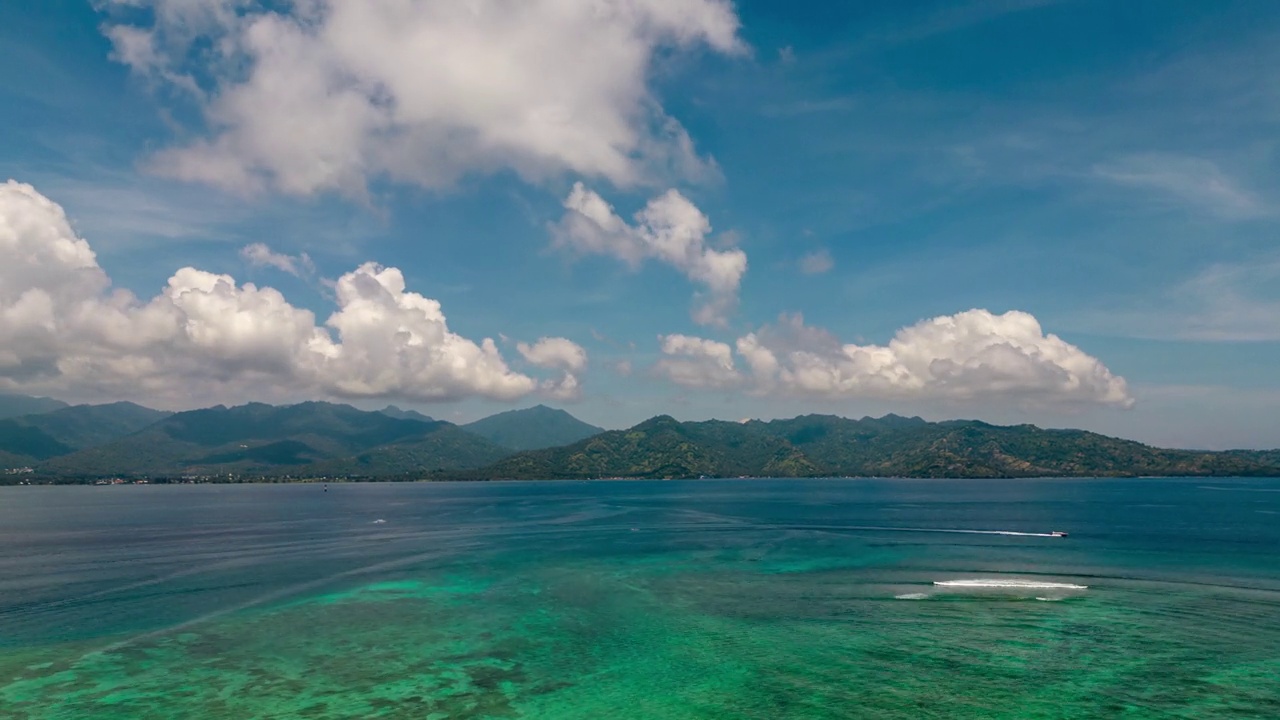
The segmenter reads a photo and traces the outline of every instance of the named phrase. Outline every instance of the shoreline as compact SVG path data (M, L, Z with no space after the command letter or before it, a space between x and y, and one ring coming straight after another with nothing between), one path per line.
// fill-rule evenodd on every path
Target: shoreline
M206 479L128 478L115 482L102 482L101 478L76 479L60 478L31 479L18 482L0 482L0 487L32 487L77 486L86 487L221 485L295 485L454 484L579 483L738 481L931 481L983 480L996 481L1045 481L1060 480L1089 481L1146 480L1251 480L1278 479L1280 475L1266 474L1251 475L1224 474L1220 475L1061 475L1003 476L962 475L946 476L841 476L827 475L805 476L665 477L612 477L578 478L553 477L545 478L410 478L404 479L382 478L349 478L291 479L264 477L250 477L220 480Z

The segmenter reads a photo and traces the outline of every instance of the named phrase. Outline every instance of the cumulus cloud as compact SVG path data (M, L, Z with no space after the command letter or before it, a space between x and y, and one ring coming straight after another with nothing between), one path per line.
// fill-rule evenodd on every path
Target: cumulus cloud
M540 367L559 369L574 372L581 372L587 364L587 352L579 345L564 338L552 337L545 337L532 344L518 342L517 348L521 355L529 362Z
M265 5L244 0L104 0L105 32L115 47L113 57L161 86L175 88L199 104L208 132L190 143L165 149L152 158L152 166L166 175L243 191L269 186L298 196L331 190L362 198L371 179L382 178L433 188L450 185L466 174L513 170L531 182L568 172L630 186L672 177L697 178L715 170L713 164L698 156L684 127L664 112L647 83L655 54L701 46L728 56L745 52L738 19L730 0L600 0L592 3L557 0L399 0L393 1L289 0Z
M558 380L550 380L542 382L542 391L555 399L568 400L578 399L581 394L577 377L585 368L588 362L586 350L575 343L564 338L552 337L544 337L532 344L521 342L517 343L517 349L525 360L538 367L561 370L563 374Z
M977 309L935 318L901 329L886 346L845 344L825 330L805 325L802 316L784 316L779 323L738 338L734 350L746 368L740 370L726 343L676 335L662 338L663 357L654 368L660 374L686 387L740 387L756 393L793 397L969 400L994 397L1035 403L1108 405L1128 408L1134 404L1123 378L1113 375L1100 361L1052 334L1046 334L1032 315L1014 310L1000 315Z
M677 384L688 387L724 388L739 384L743 379L735 367L730 346L721 342L678 334L660 336L661 349L664 355L654 366L655 373Z
M274 252L264 243L256 243L243 247L240 252L241 257L253 267L271 267L295 276L299 277L314 274L314 265L310 258L305 252L295 256Z
M576 252L614 256L636 269L645 259L655 259L677 269L693 282L706 288L699 296L693 312L693 319L700 324L724 325L728 314L736 308L741 280L747 269L747 253L737 248L718 250L708 246L707 239L711 226L709 220L692 202L673 189L653 199L634 216L635 224L629 224L598 194L577 182L564 202L565 216L552 228L555 246Z
M490 338L475 342L450 331L439 302L407 290L400 270L367 263L340 277L334 285L337 309L321 326L311 311L292 306L279 291L189 267L176 271L160 294L145 302L124 290L114 289L87 242L74 234L62 208L27 185L10 181L0 187L0 327L0 388L148 399L176 404L195 397L262 397L291 393L349 398L382 397L424 401L479 397L514 400L538 389L537 379L510 369ZM539 345L563 350L573 343L546 337ZM586 356L565 360L566 366L580 371Z
M558 379L544 381L540 386L541 393L549 398L566 402L581 400L582 394L578 379L575 374L566 372Z
M805 254L798 260L798 266L801 272L808 275L813 275L825 273L831 270L834 266L834 261L829 251L825 249L820 249Z

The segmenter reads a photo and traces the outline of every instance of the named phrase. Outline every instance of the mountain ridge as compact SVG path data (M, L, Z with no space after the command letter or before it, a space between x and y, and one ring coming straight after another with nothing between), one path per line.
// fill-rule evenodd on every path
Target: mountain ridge
M1155 448L1138 442L1075 429L1044 429L1033 425L999 426L975 420L933 422L897 416L856 420L827 415L735 423L716 420L682 423L666 415L654 417L626 430L610 431L568 446L518 453L480 471L490 479L580 478L607 477L665 478L763 476L891 476L937 478L951 477L1140 476L1280 475L1280 450L1211 452Z
M66 406L45 412L4 419L0 419L0 451L7 456L1 459L5 467L23 463L32 464L109 442L137 431L170 414L127 402L105 404Z
M377 412L398 419L405 419L418 420L426 422L435 422L435 419L417 411L402 409L395 405L388 405Z
M500 412L461 426L466 430L513 451L534 450L569 444L603 432L602 428L583 422L562 409L557 409L540 404L532 407Z
M69 403L46 397L40 397L0 392L0 419L6 419L42 413L69 407Z
M59 441L75 449L81 449L105 443L140 430L174 413L156 410L130 402L117 402L100 405L74 405L47 412L0 421L0 425L7 423L16 423L39 429Z
M303 468L369 452L379 447L423 440L438 432L452 433L457 426L445 422L400 419L339 404L320 402L307 402L284 406L250 403L230 408L222 405L174 414L112 443L49 459L39 465L40 471L63 475L190 475L245 474L261 476L293 474ZM469 465L465 457L480 457L484 463L492 461L495 455L489 443L466 434L439 446L460 456L436 463L442 469Z

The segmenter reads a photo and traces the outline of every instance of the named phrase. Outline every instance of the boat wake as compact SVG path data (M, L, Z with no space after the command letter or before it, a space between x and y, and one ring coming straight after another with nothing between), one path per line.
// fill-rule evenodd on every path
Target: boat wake
M969 579L942 580L933 581L933 592L910 592L893 595L896 600L925 600L940 596L961 594L976 597L990 597L994 596L1024 598L1033 598L1040 601L1053 602L1067 599L1088 588L1087 585L1069 583L1007 578L973 578Z
M1001 589L1024 590L1086 590L1090 586L1075 584L1028 580L1008 579L960 579L956 580L934 581L934 586L949 588L972 589Z

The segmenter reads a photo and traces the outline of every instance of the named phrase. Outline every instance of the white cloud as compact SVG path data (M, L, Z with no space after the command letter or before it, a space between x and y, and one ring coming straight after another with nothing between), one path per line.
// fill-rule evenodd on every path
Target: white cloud
M328 190L362 198L371 179L382 178L434 188L450 185L464 175L511 169L531 182L568 172L632 186L671 177L697 178L715 170L712 164L698 156L684 127L664 112L648 86L649 67L657 52L703 45L721 54L743 54L738 18L729 0L601 0L594 2L475 0L398 0L394 2L341 2L337 0L286 0L269 8L241 0L105 0L106 33L115 46L114 57L150 79L179 88L201 105L208 135L154 155L151 166L164 174L244 192L268 186L299 196ZM141 5L153 13L127 12Z
M314 265L309 256L304 252L297 256L293 256L272 251L269 247L262 243L255 243L242 248L240 252L241 257L253 267L272 267L297 277L314 274Z
M577 183L563 204L567 211L559 223L553 227L554 244L558 247L583 253L611 255L636 268L646 259L656 259L680 271L690 280L707 288L692 312L698 324L724 324L727 315L736 308L741 280L747 269L747 256L740 248L717 250L708 246L707 240L711 227L709 220L695 205L674 189L649 201L645 208L635 214L635 225L629 224L598 194Z
M665 356L653 366L656 373L680 385L688 387L723 388L739 384L743 379L735 367L730 346L722 342L676 334L660 336L661 350Z
M802 255L798 262L798 266L801 272L808 275L822 274L831 270L834 266L834 261L829 251L825 249L819 249Z
M155 47L152 33L143 29L129 26L117 25L105 29L114 49L112 59L134 68L151 72L159 71L164 65L163 58L159 56Z
M532 345L522 342L517 343L518 352L529 362L540 367L558 369L574 372L581 372L587 364L587 353L581 346L566 339L555 337L543 337Z
M340 277L335 288L339 309L325 323L338 332L340 343L327 342L327 335L310 349L321 358L321 379L335 394L355 397L392 396L426 400L453 399L472 394L509 400L532 390L532 379L509 370L490 338L478 344L449 331L439 302L405 290L405 283L400 270L367 263L356 270Z
M302 394L351 398L382 397L423 401L481 397L512 400L537 390L536 379L510 370L490 338L477 343L450 331L438 302L407 290L401 271L368 263L340 277L334 285L338 309L319 327L312 312L292 306L278 291L188 267L176 271L160 294L146 302L112 286L87 242L75 236L62 209L30 186L10 181L0 187L0 299L0 388L102 397L131 397L176 406L203 399L262 398ZM567 347L568 341L544 337L543 346Z
M827 331L805 325L801 316L783 317L780 323L743 336L736 341L736 352L747 368L739 370L727 344L679 335L663 337L663 357L654 368L677 384L692 387L741 387L755 393L787 397L975 400L996 398L1034 404L1099 404L1130 408L1133 402L1124 379L1113 375L1100 361L1054 335L1044 333L1034 316L1014 310L1000 315L977 309L934 318L900 330L886 346L843 344Z
M543 381L540 387L540 392L547 397L557 400L568 402L580 400L583 395L576 374L565 372L557 379Z
M518 351L527 361L538 367L561 370L563 374L558 380L543 381L542 388L544 393L556 399L565 400L577 400L581 394L577 375L585 369L588 361L586 350L579 345L564 338L552 337L543 337L531 345L523 342L517 344Z
M1270 211L1258 196L1227 175L1213 162L1198 158L1170 155L1147 154L1130 156L1115 162L1094 166L1095 175L1107 181L1127 187L1150 190L1181 205L1190 204L1227 219L1244 219L1266 215Z

